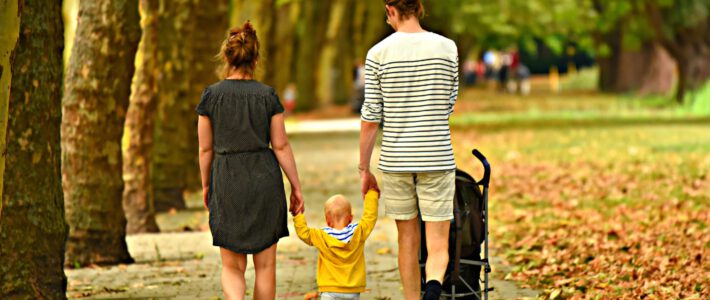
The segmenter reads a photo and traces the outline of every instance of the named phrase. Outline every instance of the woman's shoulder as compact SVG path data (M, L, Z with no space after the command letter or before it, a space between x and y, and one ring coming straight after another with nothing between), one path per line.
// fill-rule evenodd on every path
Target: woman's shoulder
M233 94L236 92L239 94L275 94L275 89L270 86L255 80L239 80L225 79L212 84L205 88L205 93L210 94Z

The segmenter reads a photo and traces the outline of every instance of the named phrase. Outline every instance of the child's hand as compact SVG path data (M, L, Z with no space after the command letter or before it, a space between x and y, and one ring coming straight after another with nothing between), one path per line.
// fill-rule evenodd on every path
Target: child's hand
M362 197L364 198L366 194L370 189L375 190L379 193L379 189L376 178L375 177L369 170L361 170L360 172Z

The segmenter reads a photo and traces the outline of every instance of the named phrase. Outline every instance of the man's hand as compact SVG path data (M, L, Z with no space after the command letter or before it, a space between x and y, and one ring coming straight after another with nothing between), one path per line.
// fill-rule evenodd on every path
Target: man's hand
M205 208L209 210L208 205L209 191L209 187L203 187L202 194L203 192L203 203Z
M368 170L361 170L360 172L361 184L361 189L362 197L364 198L366 194L370 189L375 190L379 193L380 191L375 176Z
M303 197L300 190L292 190L290 197L290 206L289 210L293 216L295 216L299 214L304 212L305 209Z

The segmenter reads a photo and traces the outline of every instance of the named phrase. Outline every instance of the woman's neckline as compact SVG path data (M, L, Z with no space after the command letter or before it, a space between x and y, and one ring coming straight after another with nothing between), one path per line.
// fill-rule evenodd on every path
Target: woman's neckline
M254 81L253 77L252 79L248 79L232 78L226 78L223 80L230 81L236 81L247 82Z

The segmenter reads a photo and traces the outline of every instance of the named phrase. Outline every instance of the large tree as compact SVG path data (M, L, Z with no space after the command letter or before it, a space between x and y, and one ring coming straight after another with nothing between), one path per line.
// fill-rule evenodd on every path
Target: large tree
M590 29L596 45L597 61L599 68L599 90L613 92L622 92L637 91L643 94L664 94L670 91L675 77L675 63L663 48L653 39L652 34L641 14L630 1L593 0L592 5L596 18L593 22L589 22L595 26Z
M320 50L324 43L326 31L329 20L329 13L332 3L331 1L317 0L299 2L300 8L298 8L300 12L299 23L296 31L297 35L296 53L297 59L295 67L295 71L297 75L295 78L298 94L297 109L310 109L315 108L318 104L318 100L316 91L317 81L319 78Z
M155 112L157 107L157 40L158 36L157 15L159 11L159 2L150 0L141 0L140 5L142 16L142 26L143 32L138 51L139 62L134 77L131 97L126 117L124 140L127 144L123 153L123 178L124 182L123 201L123 207L127 221L126 231L129 234L159 231L155 218L153 190L150 178L150 166L152 158L152 151Z
M183 194L186 189L188 172L198 173L196 165L192 163L197 155L197 149L191 149L193 132L195 128L192 123L194 112L193 102L186 98L191 92L190 76L192 60L192 44L197 43L189 38L195 28L190 24L194 22L195 10L195 0L175 0L161 7L161 11L158 15L157 61L158 67L158 103L154 131L151 166L152 173L151 177L154 193L156 211L165 211L172 208L179 209L186 208ZM192 153L188 159L185 153Z
M649 0L644 2L643 9L658 41L677 62L679 78L675 97L676 101L682 103L684 100L686 91L698 88L707 82L710 77L710 1L704 0L673 0L669 1Z
M190 40L191 60L189 76L190 89L185 100L190 103L190 108L194 108L199 103L200 97L205 87L219 81L218 70L219 62L216 57L220 49L221 43L226 37L229 25L229 0L202 0L196 3L194 20L190 25L194 27ZM190 122L185 124L189 129L190 137L188 138L189 146L183 154L185 165L187 171L186 190L198 190L201 186L197 151L198 147L197 126L197 114L191 109L188 115Z
M2 150L5 167L0 174L2 185L0 212L0 299L65 299L66 279L63 271L64 249L67 231L64 214L60 167L60 129L61 115L63 28L60 1L11 1L0 1L0 73L1 81L0 102L2 106Z
M129 102L131 80L134 70L134 60L141 33L137 0L94 1L82 0L79 5L78 24L67 73L63 106L62 133L62 174L67 216L70 227L66 256L66 265L107 264L132 262L125 240L126 221L122 207L123 187L121 141L126 113Z

